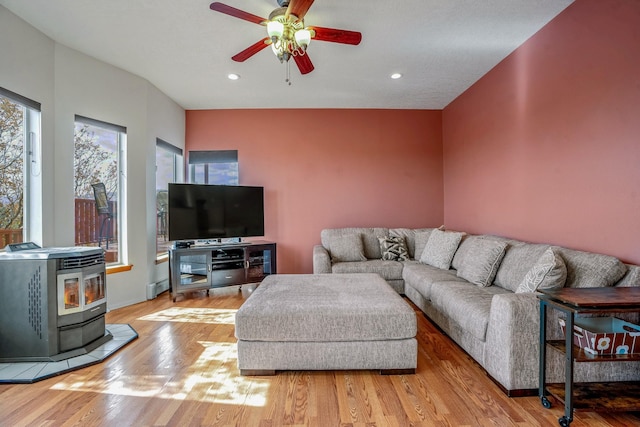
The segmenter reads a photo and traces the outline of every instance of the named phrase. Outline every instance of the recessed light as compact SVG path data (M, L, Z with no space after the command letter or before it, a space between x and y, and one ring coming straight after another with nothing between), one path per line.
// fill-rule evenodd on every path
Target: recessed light
M237 80L241 77L238 74L232 73L227 75L228 79L233 80Z
M393 79L399 79L403 76L402 75L401 73L394 73L389 76Z

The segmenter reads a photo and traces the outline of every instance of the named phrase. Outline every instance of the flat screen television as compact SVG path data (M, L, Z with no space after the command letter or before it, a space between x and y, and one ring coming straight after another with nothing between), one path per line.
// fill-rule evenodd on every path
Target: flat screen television
M170 183L168 189L168 228L169 240L173 241L190 240L207 240L229 238L238 238L264 235L264 191L263 187Z

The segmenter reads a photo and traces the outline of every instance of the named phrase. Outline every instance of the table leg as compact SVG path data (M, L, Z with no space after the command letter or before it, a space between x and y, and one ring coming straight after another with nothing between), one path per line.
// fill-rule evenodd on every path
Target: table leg
M573 341L574 323L575 317L573 312L567 312L567 317L566 321L565 352L565 415L559 419L559 424L563 427L569 426L573 419L573 380Z
M539 303L540 318L539 347L539 397L543 406L547 409L551 407L551 404L547 397L546 386L546 321L547 303L542 300Z

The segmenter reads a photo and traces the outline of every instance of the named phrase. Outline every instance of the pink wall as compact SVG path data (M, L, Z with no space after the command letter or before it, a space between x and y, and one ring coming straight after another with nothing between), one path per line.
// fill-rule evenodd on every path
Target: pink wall
M265 238L278 242L278 272L283 273L310 273L312 269L312 246L319 243L319 232L324 228L352 226L414 227L437 226L443 222L442 117L441 111L397 110L199 110L186 113L186 151L238 149L241 185L265 186Z
M628 262L640 263L640 0L578 0L446 108L443 113L445 219L446 227L479 233L492 233L533 241L549 242L579 249L608 253Z

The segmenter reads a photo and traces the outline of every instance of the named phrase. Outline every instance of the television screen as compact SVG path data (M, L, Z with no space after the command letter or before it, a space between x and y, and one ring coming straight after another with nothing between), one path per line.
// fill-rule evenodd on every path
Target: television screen
M169 240L200 240L257 236L264 236L264 187L212 185L194 184L169 184L168 193L168 218Z

